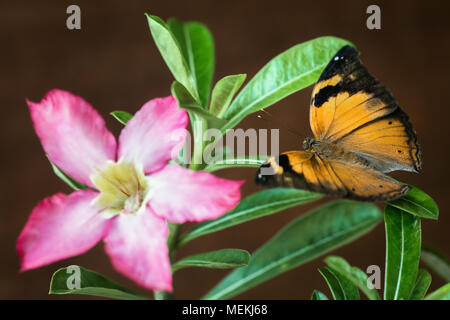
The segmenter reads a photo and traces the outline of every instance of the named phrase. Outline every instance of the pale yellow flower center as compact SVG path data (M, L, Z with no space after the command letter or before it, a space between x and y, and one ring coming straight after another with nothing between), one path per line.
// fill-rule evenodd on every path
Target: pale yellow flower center
M142 170L138 170L134 165L124 162L109 162L103 170L97 172L91 179L94 184L100 192L95 201L99 207L109 214L115 215L121 213L137 213L142 206L148 190L147 184Z

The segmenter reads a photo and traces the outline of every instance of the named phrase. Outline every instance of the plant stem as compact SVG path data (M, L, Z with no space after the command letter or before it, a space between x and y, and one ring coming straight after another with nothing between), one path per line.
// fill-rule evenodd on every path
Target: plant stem
M191 160L190 169L195 171L199 171L203 169L205 165L203 162L204 143L203 138L203 134L207 128L207 125L205 120L199 117L194 114L190 114L191 118L191 122L194 138L193 151L193 155Z
M192 160L190 165L190 169L197 171L203 169L204 166L203 161L203 151L204 147L203 138L203 133L205 129L206 123L204 120L197 117L193 114L191 114L191 123L193 124L194 138L194 147ZM167 241L169 252L170 263L173 265L174 261L180 234L181 225L174 223L169 223L169 235ZM175 298L173 293L165 291L155 291L154 296L155 300L172 300Z
M173 264L175 256L176 250L176 246L180 232L180 229L181 225L179 224L174 223L170 223L168 224L169 228L169 235L167 240L167 244L169 251L169 253L170 263ZM172 300L175 298L173 293L166 291L154 291L154 299L157 300Z
M181 225L179 224L173 223L169 223L169 236L167 242L167 243L169 250L169 256L172 264L174 260L177 247L178 240L180 232Z

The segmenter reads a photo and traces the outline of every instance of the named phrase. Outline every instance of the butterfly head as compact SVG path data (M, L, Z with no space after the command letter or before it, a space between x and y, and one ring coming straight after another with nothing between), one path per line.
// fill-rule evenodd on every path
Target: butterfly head
M319 145L320 143L311 138L306 138L303 142L303 149L306 151L312 151L310 150L314 147L313 146Z

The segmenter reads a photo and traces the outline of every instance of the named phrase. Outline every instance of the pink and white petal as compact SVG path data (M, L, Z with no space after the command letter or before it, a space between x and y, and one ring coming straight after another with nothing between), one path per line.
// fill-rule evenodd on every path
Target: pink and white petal
M116 146L116 140L110 131L106 128L104 120L90 104L83 99L69 92L58 89L52 89L38 104L27 100L34 127L44 149L51 161L67 174L76 180L89 186L94 187L89 178L96 168L101 168L109 160L115 160Z
M24 228L18 238L17 243L17 251L20 257L21 263L21 271L32 269L63 259L84 253L90 249L103 238L106 233L110 221L105 219L99 214L99 210L91 204L93 200L99 193L91 190L79 190L67 195L59 193L45 199L38 204L32 212Z
M121 214L113 219L110 230L104 239L106 251L110 257L114 268L140 285L151 290L159 290L172 291L172 282L171 269L167 245L168 229L166 221L158 217L148 208L139 214Z
M183 109L178 108L178 104L173 96L169 96L164 98L158 98L148 101L133 117L126 125L122 131L119 138L118 159L122 158L126 161L142 165L143 169L145 173L153 172L164 166L168 161L176 158L182 147L187 133L186 128L188 121L187 112Z
M193 171L174 164L169 164L161 170L147 177L151 194L149 204L158 216L165 217L168 221L179 223L183 223L187 221L200 221L219 218L222 215L236 206L241 199L240 186L245 182L225 179L217 177L207 172L203 172Z

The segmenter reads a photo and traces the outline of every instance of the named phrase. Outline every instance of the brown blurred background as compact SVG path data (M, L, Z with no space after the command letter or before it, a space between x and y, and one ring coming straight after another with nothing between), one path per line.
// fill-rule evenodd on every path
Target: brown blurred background
M249 79L271 58L294 45L319 36L332 35L345 38L356 44L367 67L392 90L402 108L409 114L418 134L423 150L423 172L419 175L404 173L395 175L423 189L436 200L440 208L439 221L423 220L423 241L449 255L450 198L449 133L449 52L450 21L443 1L280 1L54 1L2 1L0 13L0 58L1 154L0 163L1 173L0 200L2 205L0 224L0 299L46 299L77 298L47 295L51 274L60 267L75 264L97 271L142 293L147 292L113 270L101 244L84 255L20 274L15 242L33 207L42 199L59 191L70 192L70 188L54 175L32 127L25 100L39 101L47 91L55 87L68 90L85 98L106 118L108 127L117 135L122 127L108 113L118 109L134 112L150 98L168 95L172 78L152 40L144 14L148 12L164 19L174 16L184 21L195 20L205 23L214 34L216 49L215 81L228 74L247 73ZM254 251L288 222L318 204L313 204L288 210L193 241L180 251L180 256L222 248L241 248ZM320 258L263 284L238 297L246 299L308 299L315 288L330 293L317 270L323 263ZM365 270L368 265L377 264L383 269L385 249L384 228L381 223L374 231L353 243L333 252ZM176 273L174 281L177 298L199 298L225 275L227 271L200 269L186 269ZM283 100L269 109L276 118L309 137L308 103L312 88L308 88ZM258 190L253 184L254 168L222 170L221 177L248 179L242 190L245 196ZM366 7L377 3L381 8L382 29L371 31L366 28ZM71 3L81 6L81 30L67 30L66 25L66 9ZM280 128L281 150L300 148L301 139ZM261 128L273 125L250 116L239 125L243 128ZM433 273L432 289L442 285L443 281Z

